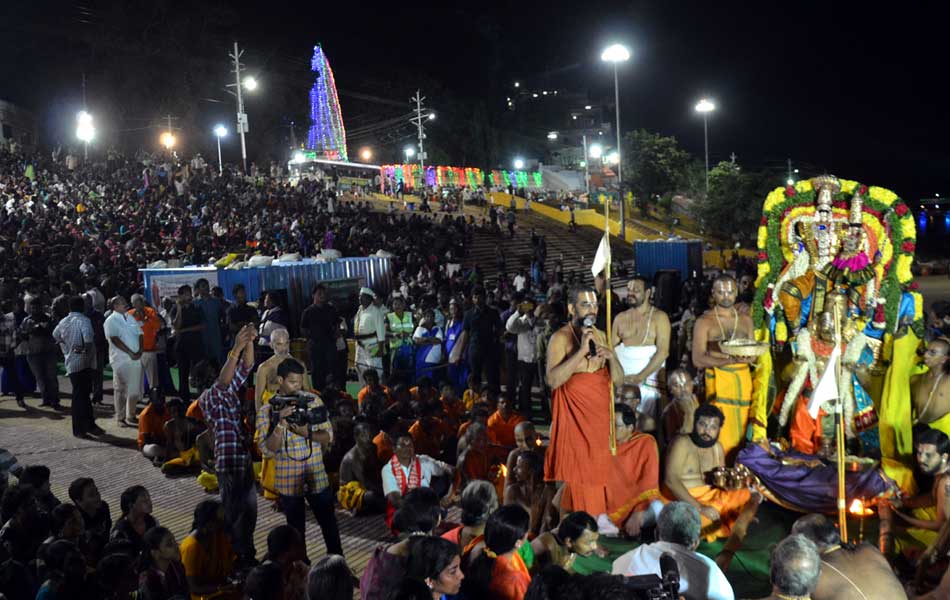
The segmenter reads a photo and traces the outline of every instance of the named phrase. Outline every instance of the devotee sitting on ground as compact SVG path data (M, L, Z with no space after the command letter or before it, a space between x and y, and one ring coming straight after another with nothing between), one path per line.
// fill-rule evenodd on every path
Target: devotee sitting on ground
M934 479L931 490L910 498L899 497L879 503L880 527L880 550L888 557L895 551L907 554L909 550L924 550L918 559L921 566L928 565L936 558L945 555L950 533L950 438L942 431L927 428L917 430L915 437L916 455L919 472Z
M158 386L153 386L149 393L149 403L142 411L139 416L137 441L139 449L145 457L150 459L158 466L164 461L166 453L165 423L169 418L164 396Z
M354 585L355 577L342 556L336 555L329 555L321 558L315 562L308 573L306 598L309 600L313 599L338 600L351 600L354 596Z
M180 549L181 560L192 597L222 596L226 598L235 596L238 588L227 579L232 572L236 559L232 546L226 533L224 509L219 501L210 499L200 501L195 508L190 534L181 542Z
M48 514L57 506L61 504L60 500L52 493L50 485L50 469L44 465L31 465L24 468L20 473L18 480L19 484L31 486L34 490L34 498L41 513Z
M624 383L640 386L641 398L638 411L647 418L641 424L641 431L654 431L658 412L660 395L658 375L668 357L671 327L668 315L652 304L653 289L644 277L635 276L627 282L627 304L629 308L616 316L612 326L612 339L617 344L615 351L624 371Z
M557 565L572 573L574 562L578 556L590 556L595 553L603 555L598 543L600 536L596 521L592 516L585 512L578 511L569 514L562 519L556 531L548 531L541 534L531 542L538 570L550 565Z
M462 418L466 411L464 405L460 399L454 387L450 384L444 384L441 389L440 401L445 417L447 423L454 426L456 431L461 424Z
M475 423L467 430L463 439L465 443L465 448L458 456L455 471L455 489L462 489L470 480L486 480L494 483L499 497L504 495L504 476L499 473L498 461L491 449L486 428L479 423Z
M510 473L514 470L517 459L522 453L529 452L536 453L543 458L545 454L545 448L541 441L541 437L536 431L533 423L529 421L523 421L515 426L515 448L509 452L508 456L505 462L506 466L506 472Z
M670 398L663 410L660 418L663 426L664 439L668 445L679 434L687 435L692 432L694 413L699 404L693 389L693 380L685 369L677 369L668 375L667 381Z
M505 447L510 449L516 446L514 429L520 423L526 420L522 415L514 412L511 399L505 393L499 396L497 409L489 418L487 424L489 438L493 444Z
M505 480L504 504L519 504L528 511L531 517L529 531L532 539L556 521L557 513L552 503L553 495L553 489L545 484L543 477L543 468L544 460L543 455L533 452L524 452L517 457L514 469L508 471Z
M286 591L280 567L276 564L271 562L265 562L250 569L243 582L243 596L257 600L284 600ZM299 593L295 597L301 597Z
M101 551L108 542L112 526L112 521L109 506L101 498L98 490L93 480L89 478L78 478L71 483L68 489L69 498L79 509L83 519L84 529L85 548L91 560L96 561L101 557Z
M278 525L267 534L267 552L264 564L272 564L279 567L279 578L285 593L277 598L305 598L308 573L306 546L304 538L298 530L289 525ZM249 590L245 589L245 594L250 596Z
M929 343L923 357L923 363L927 368L927 372L912 379L914 419L914 425L924 425L941 431L950 436L950 377L946 377L950 372L950 339L940 336Z
M72 597L80 597L81 590L86 587L86 566L84 558L78 547L72 543L61 539L51 544L44 559L50 577L44 582L35 597L42 600Z
M605 333L593 327L598 314L597 293L590 287L578 287L569 294L570 322L553 334L548 344L546 383L552 390L552 409L551 442L546 456L545 479L552 482L563 482L560 506L563 510L581 510L598 515L607 511L606 489L610 482L612 459L610 448L610 402L613 397L613 386L622 384L623 370L612 350L606 346Z
M262 404L265 393L271 395L276 392L278 387L277 378L277 368L284 360L290 358L297 360L290 353L290 335L286 328L279 328L272 331L270 338L270 345L274 352L272 356L259 365L256 372L254 381L255 405L255 411L259 410ZM304 379L302 389L308 390L313 388L305 364L298 360L304 368Z
M339 481L340 486L337 492L337 498L343 509L351 511L358 516L380 513L385 510L386 501L382 490L381 471L382 465L373 442L375 432L372 424L366 420L357 421L354 428L355 444L345 455L341 461Z
M754 328L751 317L737 312L735 305L737 290L735 278L724 273L715 279L712 286L713 307L697 319L694 327L691 357L694 367L706 370L706 399L715 405L728 417L724 424L721 443L728 463L732 464L739 445L745 437L751 403L752 381L750 366L757 358L739 358L722 353L719 344L726 341L752 339Z
M400 431L393 436L395 443L394 454L387 464L382 467L381 472L383 491L387 500L386 523L392 529L395 512L408 492L413 489L423 487L431 487L435 477L452 476L453 471L452 467L428 456L416 454L412 436L406 431ZM451 485L442 485L440 496L447 494Z
M454 432L440 416L441 412L438 405L426 404L417 404L420 415L410 427L409 432L413 438L415 447L419 453L439 459L443 458L447 446L454 438Z
M696 508L684 502L675 501L664 506L657 521L656 542L642 545L622 555L613 562L612 573L628 576L649 574L662 575L660 561L662 555L669 554L675 559L679 570L679 593L688 600L732 600L734 596L733 588L720 568L712 559L695 551L701 540L701 520Z
M451 542L440 538L422 537L413 543L407 565L406 575L396 588L391 598L417 598L434 599L458 595L464 576L460 563L459 549Z
M466 432L472 424L477 423L483 425L486 429L487 436L487 425L491 412L486 404L477 404L471 412L470 419L460 425L457 436L458 440L457 455L461 455L464 451L466 447Z
M110 539L122 539L131 543L135 553L141 552L144 547L143 535L150 529L158 524L152 515L152 505L151 498L145 487L137 485L124 490L120 497L120 505L122 516L115 522L110 535Z
M389 406L392 402L389 387L380 384L379 373L374 369L366 369L362 375L366 383L360 390L357 397L359 406L361 410L365 399L369 394L376 394L382 396L385 400L385 404L384 408Z
M218 490L218 481L215 472L215 463L213 437L210 429L205 429L196 438L195 445L197 449L201 471L197 477L197 481L202 488L209 493L216 493Z
M166 528L158 526L147 531L144 537L145 548L141 555L137 567L139 571L139 597L143 600L161 600L175 598L189 598L188 582L181 561L179 546L173 534Z
M207 425L201 408L199 404L199 399L196 399L188 405L185 415L190 419L192 419L202 424Z
M472 480L465 486L460 496L459 504L461 511L461 525L445 532L442 537L456 544L463 559L463 564L467 567L467 560L474 547L483 540L485 525L489 517L499 506L496 490L494 485L484 480Z
M464 391L462 400L465 407L466 411L471 411L476 403L481 398L483 391L482 381L473 374L470 374L468 378L466 391Z
M724 451L717 439L724 420L721 410L713 404L703 404L695 412L693 434L677 437L670 446L666 459L665 485L674 499L690 504L699 511L703 522L703 535L710 540L720 537L728 537L721 558L729 560L741 543L761 501L761 497L747 488L729 490L716 488L706 483L713 470L725 465Z
M811 595L814 600L865 600L872 597L901 599L906 597L904 590L884 556L875 548L869 544L852 545L843 543L835 524L822 514L811 514L797 519L790 533L803 535L815 544L821 557L821 574L817 586Z
M527 543L527 535L530 516L520 505L501 506L490 516L485 527L484 549L471 561L463 587L463 593L469 598L491 598L497 600L522 600L531 580L528 570L518 551L522 545Z
M84 530L82 516L78 508L72 504L60 504L50 511L48 517L50 534L38 551L38 556L42 557L46 548L53 542L59 540L65 540L73 543L82 550Z
M36 491L32 486L24 484L10 487L5 492L2 501L2 516L3 524L0 530L0 563L9 559L26 565L35 558L38 550L46 538L48 532L43 515L39 510L35 499Z
M761 600L810 600L818 584L822 568L820 556L814 543L801 535L790 535L780 542L772 551L770 557L770 578L772 585L772 594Z
M400 541L387 547L377 546L368 562L360 580L360 596L362 600L385 600L394 584L404 577L411 544L415 537L431 535L442 519L438 495L430 488L420 487L411 490L403 497L399 508L395 513L393 525L399 531Z
M662 507L659 488L659 456L656 441L651 435L637 431L637 415L632 408L624 404L615 404L615 425L617 452L613 459L613 472L607 491L607 511L596 518L602 533L606 535L617 533L619 526L623 526L627 534L634 538L639 536L641 528L653 525Z
M205 428L199 423L186 417L183 412L183 404L178 398L172 398L167 404L169 419L164 426L164 436L167 441L166 452L167 459L162 466L163 473L168 476L173 476L185 474L194 474L200 467L200 459L196 443L196 438Z

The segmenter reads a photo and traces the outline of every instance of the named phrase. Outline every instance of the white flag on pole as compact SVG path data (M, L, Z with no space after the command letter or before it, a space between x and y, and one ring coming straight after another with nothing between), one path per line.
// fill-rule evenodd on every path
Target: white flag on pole
M839 398L837 375L837 365L840 358L840 346L837 343L828 360L824 372L820 378L818 384L814 390L808 405L809 416L817 419L822 402L835 399Z
M593 276L595 277L603 271L606 267L611 258L611 252L609 242L608 234L605 233L598 246L591 269Z

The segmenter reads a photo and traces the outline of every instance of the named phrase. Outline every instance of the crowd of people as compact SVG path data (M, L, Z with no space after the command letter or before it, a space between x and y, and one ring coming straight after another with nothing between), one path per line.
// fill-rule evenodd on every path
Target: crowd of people
M80 165L61 156L0 151L0 258L8 265L0 292L4 315L0 337L4 388L23 409L35 388L45 405L60 410L59 363L70 379L72 435L90 439L103 435L94 404L103 403L103 369L111 366L115 427L137 428L140 454L170 477L194 477L195 484L220 497L196 505L191 534L180 540L154 520L148 490L132 485L120 498L122 516L114 523L91 478L69 485L70 504L61 504L49 490L50 467L0 460L3 473L0 590L8 599L89 597L202 598L352 598L433 598L629 598L634 580L664 590L663 560L670 555L678 565L675 598L734 598L727 571L755 519L763 497L748 487L711 485L711 475L733 465L745 445L751 387L750 363L717 352L718 342L752 336L753 277L740 259L736 275L697 273L662 299L652 280L631 276L618 296L600 273L591 285L547 257L546 239L532 230L530 268L509 270L502 239L516 234L514 209L492 211L487 227L462 214L381 210L336 193L325 179L290 183L276 176L223 173L162 157L121 157ZM230 253L311 254L330 249L358 257L385 251L393 258L392 289L360 288L355 313L334 305L325 286L314 286L311 303L296 320L274 292L249 303L246 289L221 290L200 277L157 307L147 302L137 268L157 261L202 264ZM880 551L837 539L835 525L816 514L804 517L772 553L772 598L842 598L842 580L861 598L903 588ZM347 567L338 518L381 518L397 542L377 548L358 581ZM918 438L921 471L938 482L950 477L950 439L929 433ZM576 561L604 555L602 535L643 542L613 561L612 574L578 575ZM475 234L498 237L495 272L462 266ZM287 520L268 534L264 561L254 542L259 502L273 503ZM305 541L308 505L328 553L311 562ZM950 345L935 334L926 361L940 372L950 364ZM726 539L714 558L696 552L701 540ZM615 316L608 332L605 304L609 293ZM446 521L450 506L461 509L460 524ZM291 331L307 342L291 353ZM350 375L358 379L357 394L346 392ZM947 516L933 520L942 537Z

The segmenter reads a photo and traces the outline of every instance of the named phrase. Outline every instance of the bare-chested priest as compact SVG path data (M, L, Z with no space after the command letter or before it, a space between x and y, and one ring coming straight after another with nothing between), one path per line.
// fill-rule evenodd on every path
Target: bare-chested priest
M735 306L737 291L736 281L731 275L723 274L714 279L712 286L713 307L696 320L693 336L692 360L695 367L705 369L706 400L718 406L727 418L720 436L720 441L725 452L728 464L732 464L739 447L745 435L748 422L752 396L752 378L750 366L756 359L752 358L742 359L722 353L719 346L722 341L753 338L753 323L750 316L738 312Z
M287 358L293 358L290 353L290 335L286 328L279 328L272 331L270 337L270 344L275 354L259 365L255 374L255 406L258 411L264 401L265 392L268 399L279 387L276 380L277 374L277 366ZM303 390L311 390L310 378L304 365ZM303 363L298 360L302 366Z
M665 483L674 500L683 501L697 508L700 514L702 523L702 534L709 540L721 537L729 537L717 562L725 571L732 556L739 547L761 501L761 497L747 488L725 490L706 484L713 470L725 465L724 450L718 439L724 420L722 412L713 404L703 404L697 408L694 414L694 428L692 434L679 436L671 443L666 459Z
M669 355L670 322L667 314L652 304L653 289L646 279L640 276L636 276L627 282L627 304L629 308L618 315L612 324L612 338L617 345L614 350L624 370L624 382L639 386L641 395L638 412L648 417L643 423L644 431L653 431L658 417L660 395L658 385L658 375Z
M927 426L941 431L950 436L950 339L940 336L929 343L923 357L923 364L929 368L926 372L912 380L912 399L915 417L914 424Z
M567 298L570 321L552 335L548 345L546 381L552 391L552 420L549 449L546 454L544 476L547 482L563 482L560 507L569 511L584 511L595 516L607 512L607 487L610 483L613 463L609 442L611 425L610 412L613 401L613 386L622 384L623 371L612 349L607 346L605 333L595 327L598 309L597 294L593 288L581 286L571 290Z

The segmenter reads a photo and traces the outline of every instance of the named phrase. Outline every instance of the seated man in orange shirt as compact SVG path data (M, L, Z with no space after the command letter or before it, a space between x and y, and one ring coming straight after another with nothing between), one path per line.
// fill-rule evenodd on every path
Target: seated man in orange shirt
M374 394L382 396L385 400L385 408L392 404L390 389L386 386L380 384L380 380L378 372L374 369L368 369L362 373L366 384L358 393L357 399L360 410L362 409L364 401L368 394Z
M476 405L471 414L471 418L460 426L457 435L459 441L457 451L459 456L465 449L465 435L470 426L475 423L479 423L487 428L489 417L491 413L487 406L481 405Z
M185 416L206 425L203 413L200 407L197 398L191 402L186 411Z
M410 389L411 398L413 402L417 402L425 405L430 404L436 404L439 402L438 391L432 384L431 378L424 376L418 379L416 386Z
M440 416L440 412L435 405L419 405L420 417L409 427L409 432L413 439L417 452L442 460L446 445L455 432L450 428Z
M459 453L456 469L456 489L461 490L471 481L478 479L489 481L496 486L496 492L500 489L502 493L499 497L504 497L504 478L500 478L497 467L498 462L492 454L486 427L479 423L473 423L466 434L466 449Z
M499 398L497 410L489 417L487 424L489 437L493 444L506 447L510 449L516 447L515 438L515 426L527 419L512 410L511 402L506 394L502 394Z
M166 454L166 441L164 431L165 421L169 418L164 396L158 387L152 387L149 392L150 402L139 415L138 430L138 447L145 457L150 459L157 465L161 464Z
M459 398L456 391L452 385L447 384L442 387L440 401L446 422L451 425L457 430L460 425L465 412L465 407Z

